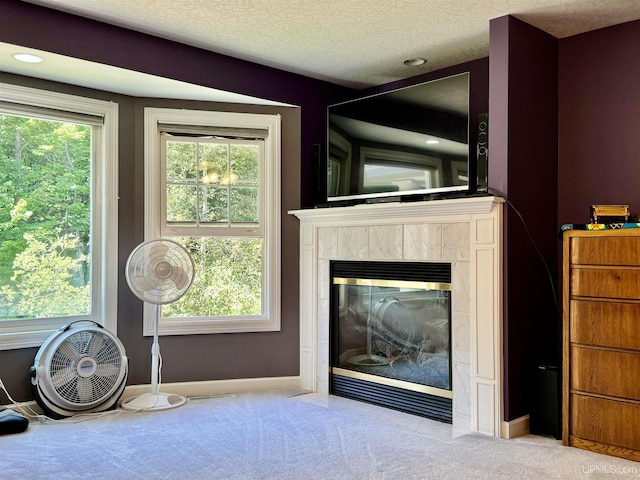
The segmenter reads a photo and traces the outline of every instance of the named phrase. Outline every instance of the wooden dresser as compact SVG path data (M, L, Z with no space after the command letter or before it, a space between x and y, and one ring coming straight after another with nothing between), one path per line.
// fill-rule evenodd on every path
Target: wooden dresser
M563 234L563 444L638 461L640 461L640 227L600 231L566 230Z

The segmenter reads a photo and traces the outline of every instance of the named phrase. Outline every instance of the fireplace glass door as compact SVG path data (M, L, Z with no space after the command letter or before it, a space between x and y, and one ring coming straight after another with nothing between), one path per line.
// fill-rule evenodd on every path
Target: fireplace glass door
M372 384L388 386L399 390L416 392L450 400L452 396L451 365L451 283L377 278L365 278L338 276L333 275L332 283L332 368L333 388L342 394L341 382L370 385L364 387L365 396L376 389ZM390 393L389 397L396 397L396 393Z

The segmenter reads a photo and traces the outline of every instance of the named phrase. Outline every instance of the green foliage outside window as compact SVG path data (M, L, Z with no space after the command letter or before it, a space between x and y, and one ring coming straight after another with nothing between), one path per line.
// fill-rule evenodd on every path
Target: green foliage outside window
M226 142L184 141L168 141L166 163L167 197L167 221L181 223L204 223L221 224L258 222L259 150L257 145Z
M176 303L163 306L163 317L249 316L262 314L263 239L259 237L244 237L224 236L224 227L242 225L257 226L259 219L258 209L259 181L259 146L254 142L245 143L234 140L184 139L166 141L166 217L167 223L185 227L185 233L192 226L212 226L217 228L213 236L171 238L184 245L192 255L196 268L194 284L188 293Z
M90 274L89 267L91 164L91 126L0 114L0 319L35 318L84 314L90 312Z
M261 314L262 250L262 238L228 238L224 237L200 238L171 238L175 241L185 246L193 258L195 266L195 279L191 288L184 297L175 303L163 306L162 312L164 317L232 316L257 315Z

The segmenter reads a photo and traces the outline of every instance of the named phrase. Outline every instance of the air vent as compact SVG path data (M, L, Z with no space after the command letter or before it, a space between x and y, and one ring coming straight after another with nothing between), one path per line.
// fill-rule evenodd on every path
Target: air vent
M452 424L452 400L450 399L375 383L364 380L331 374L331 384L332 394L370 403L436 420L445 423Z

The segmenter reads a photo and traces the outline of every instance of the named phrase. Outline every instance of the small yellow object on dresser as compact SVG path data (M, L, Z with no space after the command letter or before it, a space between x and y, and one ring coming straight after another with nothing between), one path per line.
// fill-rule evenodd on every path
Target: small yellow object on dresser
M595 224L600 223L605 223L603 217L612 217L619 221L627 222L629 218L629 205L592 205L590 209L590 221Z

